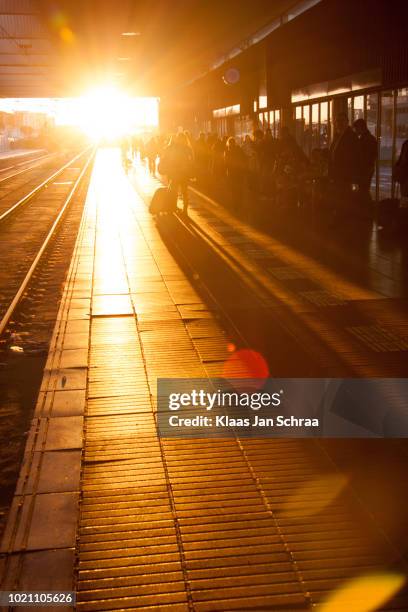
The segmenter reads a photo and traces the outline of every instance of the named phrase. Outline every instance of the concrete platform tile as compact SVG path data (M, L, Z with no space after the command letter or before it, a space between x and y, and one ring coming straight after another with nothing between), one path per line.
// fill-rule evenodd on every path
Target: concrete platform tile
M68 310L66 315L64 319L69 321L78 320L90 320L90 309L88 308L74 308Z
M69 349L61 351L60 363L60 367L65 368L86 368L88 365L88 349Z
M81 450L73 450L71 451L48 451L43 454L42 462L40 470L40 475L37 488L37 493L51 493L79 491L80 483L81 455Z
M86 309L90 310L90 299L88 298L74 298L70 300L69 305L70 310L75 309Z
M65 333L69 334L74 333L89 333L89 329L90 325L89 320L69 320L66 325Z
M68 492L70 493L54 493L40 494L35 497L33 512L27 542L27 550L40 550L56 548L67 548L74 547L75 541L78 511L79 493Z
M49 378L44 381L41 387L41 390L47 390L54 389L58 391L64 390L85 389L87 381L87 368L62 368L60 369L51 371Z
M88 348L89 342L89 333L66 333L61 342L64 349L71 349Z
M88 290L81 288L75 288L75 286L72 292L72 297L75 299L88 299L89 301L91 294L91 286Z
M85 411L86 397L86 392L85 388L80 390L68 390L56 391L53 396L50 408L51 416L68 416L83 415Z
M75 557L75 553L73 548L67 548L65 549L55 549L37 552L25 553L23 560L19 583L20 590L37 591L69 591L73 589L73 576Z
M48 427L45 444L45 450L81 449L83 440L83 416L70 416L68 417L61 417L49 419Z

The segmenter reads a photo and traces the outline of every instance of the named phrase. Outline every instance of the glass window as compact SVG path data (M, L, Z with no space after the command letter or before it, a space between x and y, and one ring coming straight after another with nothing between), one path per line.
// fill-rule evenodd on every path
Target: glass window
M352 124L353 120L353 99L352 97L348 97L347 101L347 105L348 119L350 124Z
M360 118L364 119L364 96L355 96L353 102L353 121L355 121Z
M269 114L270 113L266 112L264 114L264 128L266 129L270 127Z
M279 137L280 133L280 110L275 110L275 118L274 131L274 135L277 139Z
M319 138L319 104L313 104L312 107L312 149L317 148L319 148L319 143L320 145Z
M377 138L378 136L378 92L366 95L366 118L367 126L370 132ZM371 188L371 194L373 198L376 198L376 189L378 169L378 164L376 164L376 171L373 177Z
M328 106L328 102L322 102L320 105L320 148L328 148L329 144L329 134L328 117L328 113L329 109Z
M378 92L370 94L367 94L366 99L366 118L367 126L369 130L374 136L378 136L377 132L378 112Z
M259 98L259 108L266 108L268 104L267 101L267 96L265 95L260 95Z
M220 137L223 137L227 132L227 122L226 118L221 118L216 121L216 131Z
M274 128L275 124L274 115L275 115L274 111L270 111L269 114L269 126L272 132L273 137L274 135Z
M379 182L379 199L391 197L392 185L392 171L393 149L393 125L394 103L394 96L392 91L381 92L381 114L380 137L380 142L378 166Z
M303 107L303 122L304 126L303 139L303 149L306 154L309 155L310 151L311 140L310 123L310 108L308 104Z
M328 127L329 141L329 145L332 141L333 134L334 132L333 119L333 105L334 107L333 100L329 101L329 106Z
M302 147L303 145L303 130L304 132L303 117L302 108L301 106L297 106L296 108L295 106L295 135L298 145Z
M397 89L396 108L396 123L395 146L395 159L397 159L400 154L402 145L408 138L408 88L403 88L398 90Z

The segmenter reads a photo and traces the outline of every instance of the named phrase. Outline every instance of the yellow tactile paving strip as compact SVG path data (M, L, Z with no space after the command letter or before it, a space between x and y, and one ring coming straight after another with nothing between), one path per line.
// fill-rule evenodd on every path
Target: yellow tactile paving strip
M329 460L311 440L160 440L156 433L154 396L157 376L198 377L221 374L228 341L213 314L201 301L165 247L144 203L136 194L120 166L118 153L104 150L98 154L94 174L97 215L87 401L81 506L78 537L78 610L161 610L165 611L262 610L308 610L349 577L375 568L383 570L396 555L363 511L346 486L338 487L339 478Z

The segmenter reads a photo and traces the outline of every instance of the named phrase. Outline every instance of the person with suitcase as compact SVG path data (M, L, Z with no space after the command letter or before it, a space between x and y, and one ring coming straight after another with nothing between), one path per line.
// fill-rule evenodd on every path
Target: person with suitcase
M161 187L157 189L153 195L149 208L149 212L153 215L160 215L175 212L177 205L177 197L174 197L173 191L171 189L169 184L167 187ZM166 146L160 155L158 167L159 174L163 176L167 176L171 173L172 158L170 145ZM173 137L170 137L170 144L171 142Z
M164 163L167 176L169 180L169 188L177 205L178 194L180 190L183 200L183 213L187 214L189 201L188 192L188 183L193 174L194 160L193 150L185 133L181 132L172 137L170 143L164 151Z

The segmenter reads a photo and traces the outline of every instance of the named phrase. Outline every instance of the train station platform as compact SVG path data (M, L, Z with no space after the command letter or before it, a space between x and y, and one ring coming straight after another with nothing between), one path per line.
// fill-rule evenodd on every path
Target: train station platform
M228 374L246 375L245 366L234 352L235 346L267 329L269 341L288 340L279 355L267 354L271 367L290 360L290 350L309 351L324 373L367 372L404 372L406 344L401 329L390 329L387 308L402 309L396 298L384 311L385 295L345 279L274 241L236 222L232 231L227 213L209 201L192 199L190 220L169 219L155 223L145 206L158 183L140 164L125 173L116 149L100 149L97 153L78 238L67 279L25 451L22 468L3 541L3 590L77 591L77 610L160 610L165 612L239 610L311 610L355 579L359 602L367 596L366 590L402 566L402 553L380 527L373 512L364 505L347 474L340 471L317 439L167 439L157 436L156 385L159 377L209 378ZM229 298L221 308L216 287L208 280L206 299L199 278L220 261L245 278L253 297L249 299L231 275L218 281ZM307 331L287 330L288 315L277 304L279 298ZM408 597L403 593L378 610L407 610ZM191 237L192 227L206 247L201 260ZM350 323L339 330L340 308L347 309ZM351 592L345 589L339 609L349 610ZM238 327L239 315L251 323L244 333ZM273 325L271 316L282 318L282 328ZM260 306L266 319L259 320ZM266 354L268 347L255 346Z

